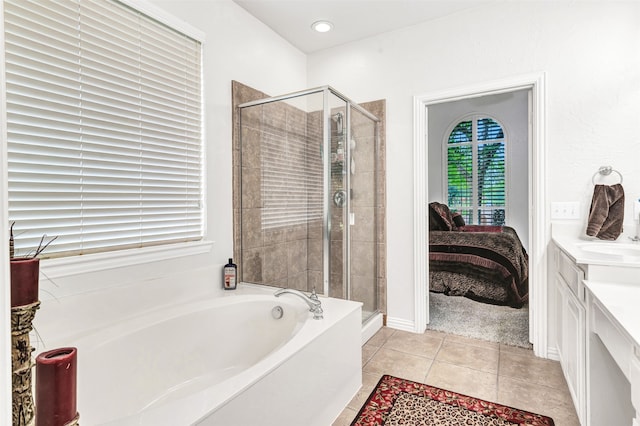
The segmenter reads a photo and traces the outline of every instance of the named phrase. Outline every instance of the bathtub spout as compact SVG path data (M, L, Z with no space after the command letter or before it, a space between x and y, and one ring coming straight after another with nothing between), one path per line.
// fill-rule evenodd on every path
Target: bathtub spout
M309 305L310 311L314 314L313 318L317 320L323 319L323 310L321 304L321 302L318 298L314 289L311 295L309 296L300 291L293 289L278 289L273 295L277 297L287 293L295 295L301 298Z

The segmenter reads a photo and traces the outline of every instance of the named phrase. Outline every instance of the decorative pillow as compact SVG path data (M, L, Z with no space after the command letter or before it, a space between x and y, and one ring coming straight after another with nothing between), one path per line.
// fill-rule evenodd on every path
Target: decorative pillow
M431 231L435 230L444 231L448 231L457 230L457 226L455 224L451 213L447 205L436 202L430 202L429 205L429 230Z
M452 215L453 222L454 224L457 228L461 228L465 227L465 223L464 219L461 214L457 212L453 212Z

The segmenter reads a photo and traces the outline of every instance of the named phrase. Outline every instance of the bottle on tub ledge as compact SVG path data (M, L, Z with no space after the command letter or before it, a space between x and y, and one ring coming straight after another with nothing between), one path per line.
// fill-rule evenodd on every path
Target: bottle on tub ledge
M223 285L225 290L235 290L237 286L237 265L234 263L232 258L229 258L228 263L224 267Z

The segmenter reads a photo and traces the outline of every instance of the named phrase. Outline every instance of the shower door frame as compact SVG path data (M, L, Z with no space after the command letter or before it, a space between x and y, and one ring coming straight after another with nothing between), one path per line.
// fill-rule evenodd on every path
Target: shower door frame
M323 293L329 297L330 283L330 259L331 227L330 198L329 193L331 189L331 135L329 97L332 94L341 100L345 102L345 121L348 125L346 126L345 141L350 141L351 133L351 108L355 108L360 113L373 121L375 126L375 138L374 157L378 157L379 153L380 133L379 135L380 119L330 86L326 85L318 87L243 103L236 106L239 110L249 107L267 104L319 93L323 93L323 163L325 169L323 175L323 190L325 194L323 200ZM350 224L351 204L350 197L347 197L347 224L343 236L343 284L346 289L346 299L351 301L351 278L349 273L351 264L351 237ZM378 172L374 176L374 224L376 224L374 231L374 264L375 272L373 277L376 305L372 315L380 311L378 288L378 245L377 226L379 218L378 213ZM350 194L351 190L349 171L346 175L345 193ZM351 157L350 149L346 149L345 165L350 165ZM239 117L241 128L242 113Z

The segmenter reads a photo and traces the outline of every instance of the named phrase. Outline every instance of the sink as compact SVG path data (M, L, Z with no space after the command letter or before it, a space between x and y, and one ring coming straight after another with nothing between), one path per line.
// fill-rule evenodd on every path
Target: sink
M629 244L612 242L610 243L592 242L594 243L585 243L579 245L580 249L587 252L605 255L632 257L640 257L640 245L636 244Z

